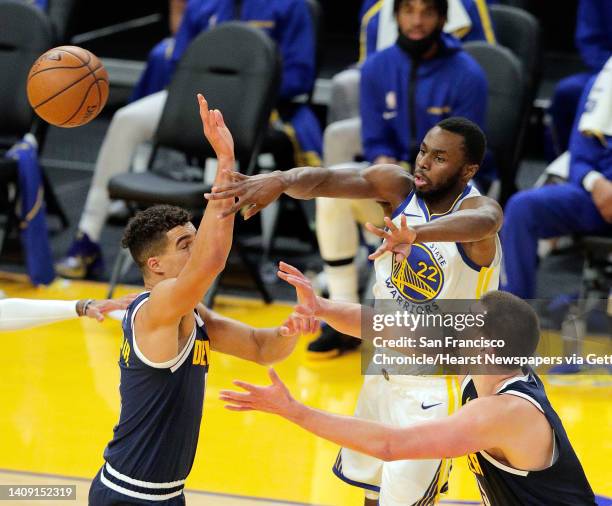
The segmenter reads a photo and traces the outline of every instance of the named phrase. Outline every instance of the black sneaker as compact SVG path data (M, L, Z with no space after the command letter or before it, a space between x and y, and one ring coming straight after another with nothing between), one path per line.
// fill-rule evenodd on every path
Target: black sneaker
M326 360L335 358L346 352L351 351L359 347L361 340L338 332L329 325L325 325L320 336L314 341L310 342L307 348L307 358L314 360Z

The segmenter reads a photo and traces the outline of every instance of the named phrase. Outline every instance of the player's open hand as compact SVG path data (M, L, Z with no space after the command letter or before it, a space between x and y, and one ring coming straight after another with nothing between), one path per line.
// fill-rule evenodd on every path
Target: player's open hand
M84 315L90 318L95 319L101 323L104 319L104 315L112 311L119 310L125 310L129 305L137 296L139 294L130 294L123 297L115 299L110 299L96 300L89 304Z
M309 334L315 334L319 329L319 322L315 317L299 313L295 310L279 328L279 334L283 337L297 337Z
M226 402L225 406L228 410L237 411L251 411L256 410L276 414L283 416L288 416L296 403L286 386L282 382L274 370L271 367L268 371L272 384L268 386L259 386L236 380L232 383L237 386L245 390L247 392L241 392L226 390L220 391L220 400Z
M315 293L310 280L300 271L296 268L284 262L280 262L279 265L278 277L293 286L296 290L297 300L297 304L294 309L297 314L304 317L318 317L321 309L320 300Z
M230 208L219 215L220 219L235 213L241 209L246 208L244 219L248 219L256 214L272 202L278 199L285 189L282 174L277 171L265 174L260 174L253 176L247 176L237 172L232 172L228 171L227 175L233 182L214 187L211 193L206 193L205 198L209 200L216 200L232 198L238 198L237 202Z
M386 230L377 227L370 223L366 223L366 229L384 240L381 246L372 254L368 258L373 260L381 256L387 252L395 253L396 259L400 262L407 258L410 252L411 246L414 242L416 238L416 230L408 226L406 221L406 217L402 214L400 227L399 230L388 216L384 218L385 224L387 228Z
M197 95L199 106L200 114L203 125L204 135L213 148L218 158L234 158L234 142L231 134L224 121L222 113L218 110L209 110L207 101L201 93Z

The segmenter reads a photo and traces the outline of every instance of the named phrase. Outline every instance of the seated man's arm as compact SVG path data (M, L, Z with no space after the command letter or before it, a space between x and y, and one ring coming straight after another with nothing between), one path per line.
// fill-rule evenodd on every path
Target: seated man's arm
M312 18L305 0L296 0L289 2L282 18L278 21L281 25L276 28L280 31L279 48L282 58L282 80L279 94L281 99L289 99L302 94L310 93L314 85L315 75L315 36Z
M204 23L209 20L200 19L200 15L201 0L188 0L181 21L175 34L175 40L173 52L171 58L171 68L173 73L180 59L193 39L204 29Z
M491 18L488 5L486 0L469 0L463 3L470 18L472 25L470 30L465 37L460 37L463 42L481 40L492 44L496 43L493 24Z
M387 111L387 95L391 96L383 86L384 81L379 74L380 69L377 61L369 60L362 66L360 84L360 104L361 132L364 158L369 161L375 163L382 158L400 160L400 149L394 139L406 135L405 132L397 132L393 130L397 120L393 115L398 115L397 109Z
M205 322L211 345L212 350L254 362L263 365L268 365L282 360L291 354L300 335L304 333L315 332L314 319L308 322L308 318L302 319L291 316L279 327L269 328L255 328L230 318L224 317L200 304L197 311Z
M487 110L488 86L487 80L483 70L472 57L465 59L465 67L461 74L461 80L457 84L455 88L456 92L451 108L451 115L464 117L476 123L480 128L484 130Z
M604 15L604 9L611 9L609 2L605 0L580 0L578 8L576 32L576 45L581 55L584 62L594 71L598 71L603 67L610 56L612 49L610 46L610 38L608 34L609 27L605 27L604 20L609 18Z

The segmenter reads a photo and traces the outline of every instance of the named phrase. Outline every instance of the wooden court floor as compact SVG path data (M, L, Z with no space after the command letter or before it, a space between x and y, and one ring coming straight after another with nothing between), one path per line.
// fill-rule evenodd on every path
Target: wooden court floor
M30 330L2 333L3 352L0 356L0 484L42 485L47 484L77 484L77 500L69 504L86 504L89 482L102 464L102 453L118 417L119 406L117 365L121 332L119 321L108 320L101 324L89 320L80 319ZM362 492L339 481L330 471L338 450L335 445L318 439L280 419L261 413L234 413L224 410L218 398L219 390L230 387L233 378L262 383L267 382L265 368L220 354L212 354L199 446L193 470L187 482L189 505L254 505L301 504L350 506L362 504ZM612 482L608 465L612 455L612 384L608 378L585 377L575 381L564 378L547 380L549 397L560 415L596 493L612 498ZM308 361L303 354L308 340L304 338L290 357L276 368L296 397L310 405L334 412L349 414L353 411L361 383L359 354L354 353L332 361L317 363ZM17 282L0 282L0 287L8 296L47 299L73 299L104 296L106 284L57 281L48 288L36 288ZM266 306L256 301L220 297L215 310L256 326L276 326L290 311L290 306L282 304ZM443 504L480 504L475 483L462 459L455 459L449 493ZM19 501L21 505L41 505L43 501ZM119 295L135 290L122 286Z

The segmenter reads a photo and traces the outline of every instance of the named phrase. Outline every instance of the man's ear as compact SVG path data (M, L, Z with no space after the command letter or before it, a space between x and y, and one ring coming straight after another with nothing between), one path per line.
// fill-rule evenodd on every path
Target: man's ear
M467 184L474 176L477 172L479 168L479 164L467 164L463 166L462 173L462 181Z
M147 267L152 273L159 274L163 274L163 271L158 257L156 256L152 256L154 257L149 257L146 262Z

